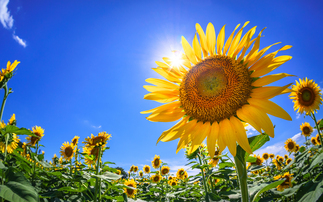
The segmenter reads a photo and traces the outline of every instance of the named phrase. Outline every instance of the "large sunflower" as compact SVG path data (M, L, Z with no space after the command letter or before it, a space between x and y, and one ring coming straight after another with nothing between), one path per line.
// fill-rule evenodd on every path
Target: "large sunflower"
M6 135L10 136L8 138L8 143L6 148L6 143L5 136L2 136L0 144L0 152L1 150L4 154L6 149L8 153L12 153L18 146L18 144L20 140L18 136L14 133L10 133Z
M320 88L313 80L309 80L306 78L302 80L300 78L298 83L298 81L296 81L296 85L292 85L292 91L294 91L290 93L290 99L293 99L294 105L294 110L301 114L305 113L308 114L316 112L319 108L322 103L322 94Z
M302 135L307 136L305 137L309 137L313 131L313 129L308 122L303 123L300 127L301 131L302 131Z
M61 148L61 152L60 150L61 155L64 159L68 161L71 160L75 152L75 147L71 142L71 144L68 142L64 142L62 147Z
M158 168L160 167L162 162L161 163L160 156L159 155L155 155L154 160L153 158L152 164L153 168L157 169Z
M30 142L26 143L33 146L35 146L38 142L44 135L44 129L39 126L35 126L32 128L32 132L36 135L36 137L34 136L26 137L26 139Z
M296 149L296 142L290 138L285 142L285 149L289 152L294 152Z
M85 157L85 164L90 165L88 166L95 165L98 159L99 151L99 147L83 147L83 153L85 153L89 156L93 155L94 158L89 158Z
M124 188L124 194L125 192L127 196L131 198L134 198L136 193L137 193L137 189ZM132 180L128 180L124 182L124 186L125 185L129 187L136 188L136 186L137 186L135 181L133 180L135 179L130 179Z
M207 146L211 157L213 157L216 143L222 152L227 145L232 155L236 156L236 141L247 153L252 153L242 121L249 123L259 132L265 131L269 136L274 137L274 127L267 113L291 121L291 117L281 107L268 100L278 95L287 92L286 88L291 84L281 87L263 87L273 82L291 75L283 73L264 76L282 64L291 59L291 56L276 56L278 52L292 48L288 45L276 51L265 55L265 53L273 44L260 50L259 46L262 30L255 39L251 39L255 32L255 26L242 36L243 28L250 22L246 22L242 28L234 35L239 24L225 42L225 36L224 25L216 38L214 26L209 22L205 34L200 25L196 23L196 28L200 41L196 34L193 40L193 48L183 36L182 43L185 54L181 54L182 65L178 65L174 59L163 58L164 62L156 62L158 67L153 69L167 80L150 78L145 81L156 86L144 86L150 93L144 96L144 99L153 100L166 104L156 108L142 112L143 114L152 113L146 118L151 121L170 122L181 119L178 123L161 135L157 141L170 141L179 138L177 152L191 142L190 152L195 151L204 139L207 138Z
M106 133L107 132L101 132L96 136L95 137L92 133L91 135L91 139L90 137L86 138L85 137L85 141L81 143L84 143L86 147L91 147L100 146L105 147L107 143L108 139L109 141L111 137L111 135Z

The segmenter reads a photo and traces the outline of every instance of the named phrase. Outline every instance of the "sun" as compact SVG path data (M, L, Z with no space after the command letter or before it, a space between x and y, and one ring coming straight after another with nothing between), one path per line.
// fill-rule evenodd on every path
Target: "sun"
M182 36L182 44L184 51L181 55L181 65L173 69L175 59L163 58L164 62L156 62L158 67L152 69L167 80L150 78L145 81L151 84L143 87L151 93L144 95L144 99L152 100L165 104L156 108L141 112L145 114L150 114L147 119L154 122L165 122L180 121L160 136L157 141L171 141L179 138L176 153L191 142L189 154L197 149L207 137L207 145L211 159L214 155L216 143L222 152L227 146L232 155L235 156L237 142L248 154L252 153L244 127L244 122L248 123L260 133L266 132L270 137L274 137L274 127L268 114L287 120L292 119L281 107L269 100L275 96L291 91L287 89L291 84L283 86L266 86L289 75L285 73L266 75L287 61L291 59L291 56L276 56L278 52L292 48L287 45L270 54L265 54L268 49L277 43L259 50L259 46L262 30L256 38L252 40L256 27L254 27L242 35L243 28L250 22L246 22L240 30L234 35L238 25L226 42L224 26L216 38L214 26L209 22L205 34L200 25L196 23L196 32L191 46L186 39Z

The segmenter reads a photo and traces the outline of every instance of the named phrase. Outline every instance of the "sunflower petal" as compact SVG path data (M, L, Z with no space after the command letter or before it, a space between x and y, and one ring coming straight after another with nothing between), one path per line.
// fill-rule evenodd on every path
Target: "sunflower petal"
M243 123L233 116L230 119L231 124L235 130L238 143L247 153L252 154L252 150L251 150L247 136L246 131L244 127Z
M222 137L224 141L225 144L227 145L230 152L233 156L236 156L236 138L233 133L232 127L229 120L227 119L223 119L219 124L219 133Z
M168 136L173 136L174 133L176 133L174 130L182 127L185 126L186 121L187 123L188 117L185 117L171 128L163 132L158 139L156 143L157 146L158 142L162 140L162 139L166 139L170 137Z
M160 87L172 89L178 89L179 87L178 85L174 84L162 79L150 78L149 78L145 80L146 82L157 86Z
M204 123L201 127L199 135L194 135L196 136L192 137L192 141L191 146L189 153L190 154L196 150L201 144L210 132L211 127L210 126L210 122L205 122L207 123Z
M231 45L229 50L228 52L228 56L231 56L238 47L239 42L241 38L242 32L244 27L249 24L249 21L248 21L246 22L245 22L243 26L238 32L234 38Z
M201 47L198 41L196 33L193 40L193 48L195 55L198 60L198 61L202 60L202 54Z
M244 105L243 107L236 111L237 115L239 118L247 123L248 123L260 133L262 133L260 125L258 125L256 121L255 122L254 117L251 117L250 111L246 110L246 106L247 106L249 105Z
M232 56L234 58L236 57L239 52L243 49L243 51L239 57L237 61L240 62L241 60L244 56L244 55L251 44L250 41L255 32L256 28L256 26L252 28L243 36L243 37L239 44L238 45L238 46L234 52Z
M276 86L268 87L262 87L253 89L251 94L249 95L253 98L255 98L270 99L280 94L287 88L291 85L293 84L291 83L281 87L274 87Z
M176 108L179 108L181 106L181 102L180 101L177 101L173 102L166 104L160 106L152 109L140 112L142 114L146 114L155 112L159 112L165 110Z
M174 75L174 74L161 68L151 68L166 79L172 82L177 83L181 83L181 81L179 77Z
M212 23L209 23L207 26L206 32L206 36L207 42L208 52L211 54L209 55L214 55L215 53L216 37L215 31L214 27Z
M194 128L194 126L197 124L191 121L187 123L181 127L174 129L174 134L173 132L170 136L169 134L168 136L163 138L162 141L165 142L171 141L181 137L185 135L185 134L189 134ZM187 119L188 121L188 116Z
M296 76L294 75L293 75L285 73L278 73L280 74L276 74L265 76L260 78L251 84L254 86L257 86L258 87L267 85L279 80L286 77L291 76Z
M194 52L192 48L185 38L182 35L182 44L184 51L186 55L193 64L197 64L197 62Z
M207 42L206 37L202 28L197 22L196 25L196 29L199 35L201 45L203 52L203 54L204 58L208 56L207 49Z
M219 130L219 126L217 122L213 122L211 126L211 129L207 137L207 146L209 153L209 155L212 159L215 153L215 149L216 141L218 138Z
M175 121L179 119L185 115L185 111L184 113L181 108L177 109L176 109L169 112L166 112L154 113L147 117L146 118L147 120L155 122L170 122Z
M236 30L240 25L239 23L235 28L234 30L229 37L226 42L224 48L224 52L223 52L225 55L228 50L232 42L232 39Z
M217 53L218 55L222 55L222 50L224 45L225 35L225 24L221 29L218 36L217 41Z

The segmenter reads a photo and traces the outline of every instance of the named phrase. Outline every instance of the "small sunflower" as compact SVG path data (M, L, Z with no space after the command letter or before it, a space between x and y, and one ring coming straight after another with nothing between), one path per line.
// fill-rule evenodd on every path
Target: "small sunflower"
M269 156L272 160L275 156L274 154L269 154Z
M83 153L85 153L89 156L93 155L95 157L93 158L89 158L85 157L85 164L89 165L87 166L95 165L98 160L99 150L99 148L97 147L83 147Z
M274 176L274 180L285 179L285 181L281 184L277 186L277 190L279 191L283 191L286 188L292 187L292 183L291 182L292 178L291 175L293 175L288 173L290 172L287 172L282 175L279 175L275 177Z
M288 165L292 160L293 159L289 158L286 160L286 165Z
M26 144L30 145L35 146L44 135L44 129L39 126L35 126L32 128L32 132L36 135L36 137L34 136L26 137L26 138L29 142Z
M78 141L80 137L78 136L76 136L72 139L71 144L73 144L75 147L78 143Z
M176 174L176 177L179 179L183 179L181 180L185 179L185 175L187 175L187 172L183 169L185 168L182 168L178 169L178 170Z
M168 183L170 186L176 186L178 183L176 179L171 179L173 180L169 180Z
M12 153L18 146L18 144L20 140L18 136L14 133L10 133L6 134L10 137L8 137L8 143L6 148L6 142L5 138L7 137L3 136L2 135L0 142L1 140L0 145L0 149L2 152L2 154L3 152L4 154L6 149L8 153Z
M131 198L134 198L137 192L137 189L124 188L124 194L125 192L127 196ZM136 188L137 186L135 181L133 180L135 179L130 179L132 180L127 180L124 182L124 186L125 185L129 187Z
M193 48L186 39L182 37L183 54L179 54L182 64L174 64L174 60L170 58L163 58L164 62L156 62L158 67L153 69L167 80L150 78L145 81L156 86L147 85L143 87L151 93L144 95L144 99L153 100L165 104L156 108L142 112L144 114L151 114L146 118L151 121L166 122L181 120L170 129L162 133L157 141L170 141L180 138L176 152L184 148L186 144L191 143L189 154L196 150L206 137L210 157L213 157L216 143L222 152L227 146L231 154L235 157L237 142L247 153L252 154L244 126L240 119L250 124L260 133L264 130L269 136L274 137L274 127L267 113L291 121L291 117L281 107L269 100L270 99L285 92L290 84L283 86L266 86L289 75L284 73L264 76L292 58L289 56L276 56L279 51L289 50L291 46L287 45L272 53L264 54L274 44L259 50L259 46L262 30L256 38L252 40L256 27L250 29L246 34L242 36L243 28L250 22L246 22L236 35L234 30L229 38L225 42L225 27L223 26L217 38L213 24L209 22L205 34L200 25L196 24L197 35L193 38Z
M309 80L306 78L302 80L300 78L298 83L298 81L296 81L296 85L292 85L292 91L294 91L290 93L290 99L293 99L294 105L294 110L301 114L305 113L308 114L313 113L319 110L320 106L322 103L322 94L320 88L313 80Z
M139 172L139 176L142 177L143 177L143 171L140 170Z
M108 140L110 140L111 136L112 135L105 133L107 132L101 132L96 136L95 137L92 133L91 135L91 139L90 137L86 138L85 137L85 141L81 143L84 143L86 147L90 147L101 146L104 148L106 145Z
M286 153L284 156L285 159L288 159L289 157Z
M323 120L321 119L317 121L317 125L320 126L321 121ZM323 126L318 128L321 130L323 130Z
M299 151L300 147L298 143L296 146L295 153Z
M296 142L290 138L285 142L285 149L289 152L294 152L296 148Z
M159 155L155 155L154 160L153 158L152 164L153 168L157 169L158 168L160 167L162 162L161 163L160 156Z
M169 173L170 169L168 166L163 166L161 169L161 175L167 175Z
M254 153L254 157L256 157L257 158L255 162L250 162L248 163L248 167L252 165L258 165L259 166L263 164L264 159L259 156L260 155L256 156Z
M121 175L121 170L117 169L117 174L120 175Z
M138 166L133 166L133 172L137 172L138 170Z
M59 159L58 158L56 154L55 153L52 159L53 161L53 165L56 165L57 164Z
M316 138L316 141L317 145L321 145L321 141L320 140L319 134L317 134L315 138Z
M302 131L302 135L306 136L304 137L309 137L313 131L313 129L308 122L303 123L300 127L301 131Z
M134 165L133 164L130 168L129 172L133 172L134 169Z
M311 140L311 141L313 145L317 145L317 142L316 137L312 137Z
M174 178L172 176L168 176L168 180L172 180Z
M157 182L161 181L162 178L161 175L156 174L152 176L151 177L151 181L154 183L159 183Z
M282 163L284 162L284 158L280 156L277 160Z
M269 154L267 153L263 153L262 157L264 160L268 160L269 156Z
M277 170L281 170L282 169L282 165L281 164L278 160L274 159L273 158L272 163L276 166Z
M149 165L145 165L143 168L143 171L147 174L151 173L150 172L150 166Z
M8 125L16 125L16 118L14 113L9 120Z
M75 152L75 147L74 145L69 143L70 142L64 142L62 147L61 148L61 152L60 150L61 155L64 159L68 161L71 160Z
M218 156L222 155L221 154L221 152L217 147L217 150L216 150L214 155L213 158L210 159L208 163L210 165L212 165L212 167L216 167L216 165L217 165L220 158Z
M9 61L7 63L7 67L6 69L2 69L2 72L1 70L0 74L2 77L2 79L4 75L5 76L10 73L13 72L16 67L20 62L16 60L12 63Z

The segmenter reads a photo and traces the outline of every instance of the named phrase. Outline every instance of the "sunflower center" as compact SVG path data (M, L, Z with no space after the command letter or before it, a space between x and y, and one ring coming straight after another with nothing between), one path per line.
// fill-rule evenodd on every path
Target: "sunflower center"
M257 158L256 163L257 165L261 165L262 163L260 158Z
M154 165L157 166L159 165L159 159L157 159L154 161Z
M69 146L65 148L65 153L67 157L71 157L73 154L73 148Z
M265 158L263 159L268 159L268 155L266 154L265 153L263 157Z
M127 193L130 195L132 195L134 191L133 189L127 189ZM130 185L126 185L129 187L135 187L131 184L128 184Z
M309 127L304 127L303 130L304 135L305 134L309 134L310 132L310 131Z
M157 177L154 177L154 181L156 182L159 181L159 176L155 176Z
M294 143L293 142L289 142L287 146L288 146L289 149L293 149L294 147Z
M298 98L300 98L299 101L301 104L306 106L310 106L314 103L315 99L315 93L312 88L307 87L305 87L300 90L300 95L302 95Z
M235 114L237 110L247 103L247 100L250 96L252 87L248 69L243 65L238 63L233 59L227 56L213 56L207 58L190 69L183 79L180 88L180 100L183 108L187 115L197 119L200 121L213 123L215 121L219 122L225 118L229 118Z

